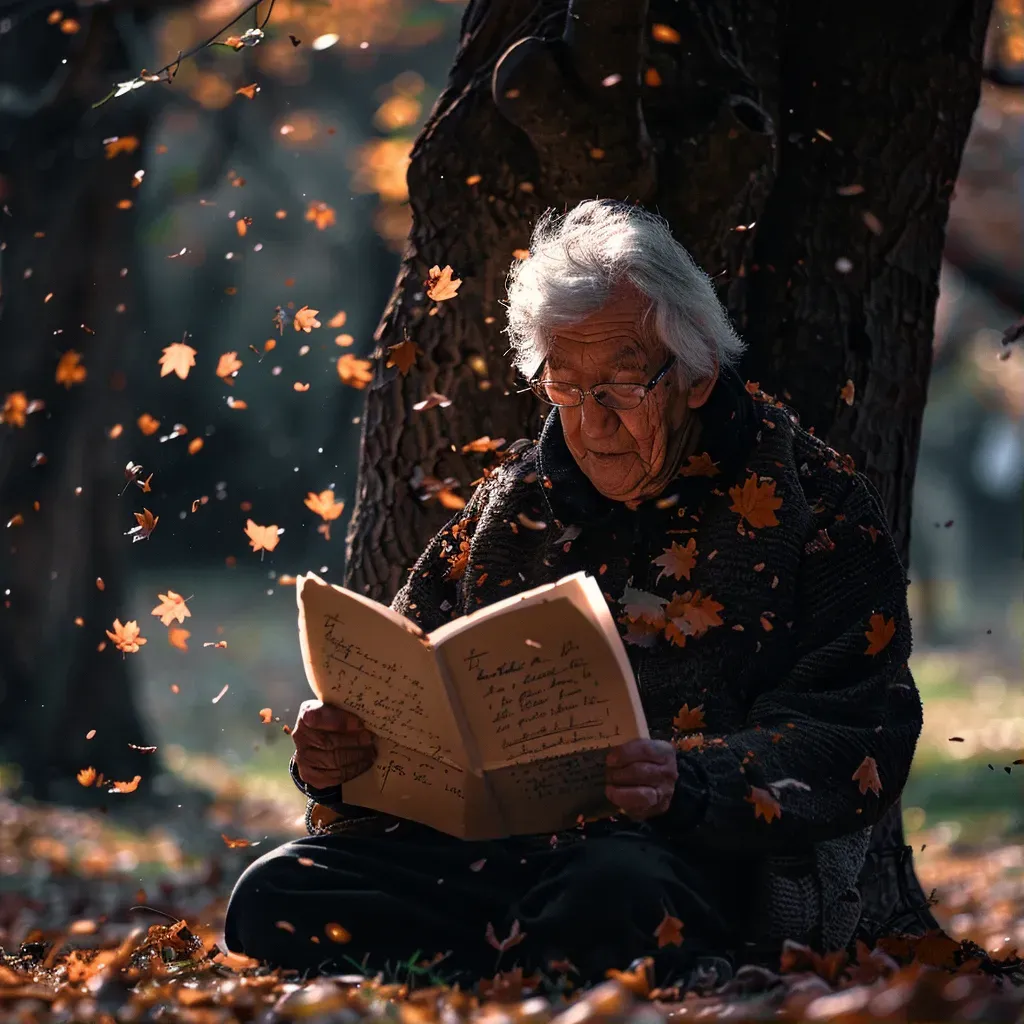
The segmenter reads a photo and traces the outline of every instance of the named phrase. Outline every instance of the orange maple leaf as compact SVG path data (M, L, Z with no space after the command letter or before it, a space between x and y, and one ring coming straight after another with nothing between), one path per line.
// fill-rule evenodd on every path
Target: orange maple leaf
M670 548L664 550L662 554L653 560L653 564L663 567L656 582L666 575L670 575L676 579L685 578L689 581L691 571L696 564L697 552L695 539L691 537L685 546L672 540Z
M864 653L873 656L879 654L891 641L895 632L895 619L886 619L883 615L876 613L869 618L869 630L864 633L868 641L868 647Z
M105 631L110 640L114 642L116 648L124 653L137 653L141 646L147 643L147 640L140 635L140 627L135 619L122 624L119 619L115 619L113 625L113 632L109 630Z
M157 594L161 603L152 610L151 614L160 617L162 625L169 626L172 621L182 623L186 617L190 617L191 613L184 598L179 594L169 589L166 594Z
M138 148L139 144L139 140L136 136L113 137L104 143L105 154L107 159L112 159L121 153L130 154Z
M175 342L163 349L162 354L158 362L161 367L160 377L164 377L173 372L182 380L186 379L190 370L195 364L196 350L184 342Z
M460 450L461 453L480 453L498 450L505 443L505 438L500 438L492 439L489 435L484 435L462 446Z
M26 414L28 406L28 401L24 392L14 392L6 395L0 415L0 422L5 422L14 427L24 428L26 422Z
M148 539L155 528L159 520L159 516L154 516L150 510L144 508L142 513L133 513L137 521L137 525L129 530L126 535L132 536L134 542L141 540Z
M883 787L878 773L877 762L873 757L866 756L852 776L852 780L858 782L860 792L863 796L869 788L877 796Z
M305 213L305 220L316 224L317 229L322 231L336 223L336 214L334 209L325 202L320 201L318 202L311 202Z
M782 499L775 496L776 481L760 484L756 474L751 474L742 486L734 486L729 489L729 495L734 501L729 511L737 512L755 528L769 527L780 525L774 511L782 506Z
M706 724L703 712L703 704L691 709L685 702L673 719L673 726L680 731L691 731L704 727Z
M215 373L220 378L228 385L233 385L233 375L241 368L243 364L237 357L237 352L231 351L222 354L219 358L217 367Z
M703 452L698 455L692 455L688 457L688 465L680 470L679 475L685 477L712 477L720 474L717 463L713 462L708 452Z
M120 793L124 794L136 791L141 780L141 775L136 775L131 781L112 781L112 788L107 792L112 793Z
M702 733L689 734L691 735L682 736L673 741L673 746L678 750L684 752L693 749L701 749L704 745L704 737Z
M321 325L320 321L315 318L320 310L312 309L308 306L304 306L295 312L293 320L293 325L295 330L310 333L313 328L319 328Z
M187 652L188 648L187 641L191 634L188 629L174 627L168 630L168 638L169 644L177 649Z
M277 525L261 526L255 523L252 519L248 519L244 531L249 540L253 551L273 551L279 543L278 529Z
M453 278L453 269L447 264L443 269L436 265L429 269L429 278L424 282L427 296L436 303L456 297L462 280Z
M94 767L90 766L80 770L76 775L77 782L84 787L91 787L97 778L97 772Z
M414 364L417 356L421 351L415 343L408 339L397 344L387 347L389 355L385 367L397 367L403 376L407 375Z
M74 350L68 350L61 355L55 373L55 382L63 385L69 390L72 385L81 383L86 379L87 373L86 368L80 364L81 354Z
M768 823L781 816L781 806L768 790L752 787L750 793L744 800L754 805L755 813L755 819L760 816Z
M665 612L668 619L675 620L676 626L684 632L698 637L703 635L711 627L724 625L719 613L725 606L698 590L693 592L688 591L681 595L673 594L672 600L666 607Z
M683 939L683 923L680 919L668 914L668 910L665 910L663 919L653 933L657 940L658 948L670 945L681 946Z
M159 429L160 425L160 421L148 413L144 413L136 420L139 430L146 436L150 436L156 433Z
M318 494L310 491L303 502L310 510L319 515L326 521L336 520L342 513L344 509L344 502L336 502L334 490L324 490Z
M336 367L339 378L343 383L357 389L362 389L373 380L372 365L369 360L361 359L351 354L344 354L338 358Z

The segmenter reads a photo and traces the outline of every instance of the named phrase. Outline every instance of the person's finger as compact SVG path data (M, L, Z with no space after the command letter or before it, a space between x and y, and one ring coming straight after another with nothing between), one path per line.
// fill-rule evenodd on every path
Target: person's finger
M651 813L660 802L661 798L660 794L656 788L649 786L607 786L606 791L606 796L610 802L631 817L643 816Z
M674 760L675 753L670 743L647 739L635 739L610 750L607 759L608 766L619 767L639 761L662 762Z
M373 743L372 734L365 730L356 733L344 732L327 732L319 730L313 730L305 727L292 733L296 746L322 750L332 750L338 748L369 748Z
M311 728L321 731L336 732L357 731L363 727L359 718L350 712L335 706L324 704L304 710L301 716L302 722Z
M675 779L674 765L656 764L649 762L635 762L621 768L609 768L606 773L606 777L608 784L620 787L631 786L659 786Z

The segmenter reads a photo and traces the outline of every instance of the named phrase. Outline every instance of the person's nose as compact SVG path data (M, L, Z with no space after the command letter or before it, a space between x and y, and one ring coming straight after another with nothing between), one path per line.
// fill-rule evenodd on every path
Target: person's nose
M581 431L587 438L600 439L607 438L616 432L618 425L618 417L616 413L597 402L592 395L586 395L584 400L581 412Z

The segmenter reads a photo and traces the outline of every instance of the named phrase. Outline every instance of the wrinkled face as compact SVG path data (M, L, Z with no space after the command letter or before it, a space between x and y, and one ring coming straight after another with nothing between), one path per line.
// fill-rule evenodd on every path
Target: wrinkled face
M675 366L635 409L615 410L604 407L588 394L582 406L558 409L566 442L578 465L600 493L612 500L633 501L656 496L675 472L681 457L683 432L689 416L708 399L718 373L697 388L686 388ZM558 329L551 342L542 378L574 383L588 390L601 383L647 384L662 368L670 355L649 329L640 325L647 302L638 294L624 290L582 322Z

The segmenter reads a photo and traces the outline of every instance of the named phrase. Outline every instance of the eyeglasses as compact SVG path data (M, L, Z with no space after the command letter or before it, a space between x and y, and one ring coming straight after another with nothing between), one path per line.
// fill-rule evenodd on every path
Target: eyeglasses
M654 377L646 384L620 383L598 383L588 390L571 383L544 379L529 381L530 388L543 402L558 407L577 407L582 405L588 395L601 405L609 409L621 411L637 408L644 400L650 391L657 386L676 362L676 357L672 355Z

